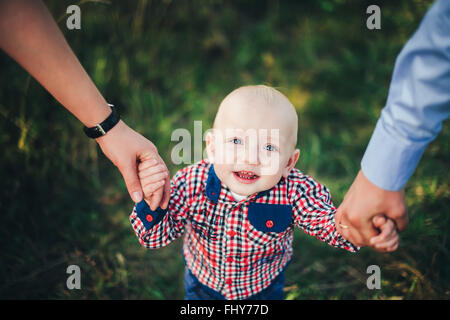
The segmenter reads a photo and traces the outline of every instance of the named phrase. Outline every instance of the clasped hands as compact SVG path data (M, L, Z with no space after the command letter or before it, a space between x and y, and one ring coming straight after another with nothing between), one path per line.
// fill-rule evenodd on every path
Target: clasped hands
M168 207L170 192L170 176L167 168L164 162L159 155L157 149L152 142L130 128L121 120L117 125L110 130L106 135L96 139L102 151L113 163L118 168L122 175L131 198L137 203L145 199L153 211L160 207L164 209ZM137 171L138 165L148 163L158 165L163 175L161 184L152 189L145 185L141 186L141 182L138 176Z

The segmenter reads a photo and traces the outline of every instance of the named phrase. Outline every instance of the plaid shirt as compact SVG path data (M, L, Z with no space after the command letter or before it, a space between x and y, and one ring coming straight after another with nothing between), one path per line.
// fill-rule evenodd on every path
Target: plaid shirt
M336 209L332 203L328 189L294 168L286 179L282 178L279 183L269 190L257 193L239 202L235 201L230 191L216 176L213 165L205 160L178 171L171 181L171 196L168 209L151 211L144 201L134 206L130 219L133 228L141 244L148 248L157 248L165 246L186 232L183 249L186 265L201 283L219 292L227 299L245 299L265 289L287 265L292 256L293 229L295 225L302 229L307 233L333 246L356 252L358 248L338 234L335 227L334 217Z

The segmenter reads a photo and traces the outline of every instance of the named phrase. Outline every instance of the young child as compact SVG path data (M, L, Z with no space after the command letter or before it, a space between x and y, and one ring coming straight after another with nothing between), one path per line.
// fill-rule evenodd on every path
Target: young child
M185 233L183 248L185 264L185 287L187 299L283 299L284 271L292 256L293 231L296 226L313 236L333 246L354 252L360 249L343 238L337 231L334 218L336 210L327 188L294 167L301 152L296 148L298 119L294 107L285 96L275 89L265 86L246 86L234 90L222 101L215 119L213 132L208 133L206 140L208 159L189 166L177 172L171 181L171 196L168 209L151 211L145 201L135 205L130 217L130 221L141 244L148 248L158 248L166 245ZM139 163L139 174L145 194L161 186L162 169L155 165L156 161ZM377 217L376 225L383 235L378 243L397 243L398 237L394 223L383 217Z

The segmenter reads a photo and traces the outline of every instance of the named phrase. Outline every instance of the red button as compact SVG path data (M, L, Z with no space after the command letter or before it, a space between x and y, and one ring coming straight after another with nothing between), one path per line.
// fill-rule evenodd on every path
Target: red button
M226 284L231 285L232 283L232 279L227 279L225 282Z
M272 228L274 224L272 220L267 220L266 225L267 228Z
M233 258L231 257L227 257L226 261L228 262L232 262L233 260Z
M146 219L148 222L152 222L153 218L149 213L146 217Z

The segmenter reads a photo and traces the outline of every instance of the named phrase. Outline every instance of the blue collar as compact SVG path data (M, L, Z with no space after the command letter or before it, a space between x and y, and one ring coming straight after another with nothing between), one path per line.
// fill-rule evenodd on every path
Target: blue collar
M211 164L210 167L206 184L205 192L207 197L211 200L215 202L218 202L222 187L222 183L221 182L217 176L214 169L213 164ZM256 196L255 199L262 197L270 192L272 188L267 190L259 192Z
M215 173L213 165L211 163L209 171L205 190L207 197L211 200L215 202L218 202L222 186L220 181Z

